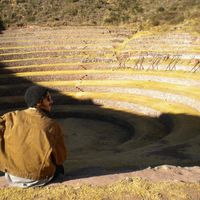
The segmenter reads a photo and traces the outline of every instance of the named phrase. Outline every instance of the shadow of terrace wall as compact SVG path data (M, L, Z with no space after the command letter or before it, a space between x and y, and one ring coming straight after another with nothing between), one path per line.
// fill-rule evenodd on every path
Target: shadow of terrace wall
M4 24L2 20L0 20L0 34L2 34L2 31L6 29L5 28Z
M125 138L118 143L118 146L114 147L108 151L102 150L100 144L102 144L100 140L104 140L106 138L97 138L99 141L99 151L105 151L105 153L102 152L103 157L99 159L96 165L97 155L91 153L95 147L91 147L90 151L86 151L85 154L90 154L89 158L87 158L87 164L84 164L84 157L79 160L73 158L80 154L80 150L75 150L71 156L69 150L69 158L66 162L66 180L70 179L116 173L141 169L151 166L155 166L165 164L169 164L183 166L191 166L200 164L199 152L200 148L198 135L200 130L199 128L200 120L199 116L164 114L159 117L152 117L133 114L115 110L102 108L100 105L93 103L92 99L84 100L78 100L71 97L63 95L56 90L50 88L52 93L58 95L54 100L56 105L64 104L69 105L89 105L93 106L94 110L98 110L98 112L66 112L65 110L58 112L53 112L52 117L59 119L67 118L88 119L103 121L114 124L116 127L120 127L127 133ZM0 62L0 75L9 74L10 77L0 78L0 98L7 97L23 96L26 89L31 85L35 85L36 84L26 78L16 77L11 69L8 70L4 64ZM14 110L26 107L25 103L8 102L5 100L0 103L1 113L3 115L3 111ZM148 124L145 131L137 132L136 136L135 128L143 130L141 128L147 124ZM181 126L176 127L176 120L183 123ZM108 140L106 144L108 146L113 146L108 142L112 140ZM75 146L78 144L74 143L70 146ZM154 125L158 129L153 129ZM68 143L72 142L69 139ZM77 141L81 143L83 141ZM70 169L68 171L68 165ZM82 150L84 153L84 148Z

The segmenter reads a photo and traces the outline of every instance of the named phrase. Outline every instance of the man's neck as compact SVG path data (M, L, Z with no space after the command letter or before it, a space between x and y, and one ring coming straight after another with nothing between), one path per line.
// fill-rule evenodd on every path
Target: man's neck
M49 117L51 116L50 112L44 109L35 107L29 107L28 109L32 110L36 110L44 114Z

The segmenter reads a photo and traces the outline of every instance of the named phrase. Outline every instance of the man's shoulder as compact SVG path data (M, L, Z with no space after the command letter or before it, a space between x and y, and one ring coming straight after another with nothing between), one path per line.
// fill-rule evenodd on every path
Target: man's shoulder
M33 117L39 118L44 120L51 121L51 119L41 113L35 109L34 109L26 108L28 109L18 110L8 112L3 115L2 114L2 118L8 119L9 118L21 118L21 119L25 118L29 118L33 119Z
M11 116L15 116L18 115L18 114L23 112L23 110L16 110L14 111L10 111L2 115L1 117L4 118Z
M17 110L9 112L8 112L2 116L2 119L7 120L5 121L10 120L8 121L16 119L21 121L29 119L29 121L37 121L39 126L40 123L40 126L49 127L59 128L60 125L59 124L55 119L48 117L45 113L38 111L40 110L29 108L27 109L21 110Z
M58 127L59 129L60 126L58 122L54 119L50 118L48 118L47 121L49 125L50 126L54 127Z

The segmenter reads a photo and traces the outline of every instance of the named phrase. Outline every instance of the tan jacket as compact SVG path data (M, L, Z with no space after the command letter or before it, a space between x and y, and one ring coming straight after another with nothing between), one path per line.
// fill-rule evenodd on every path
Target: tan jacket
M9 112L1 117L3 121L1 124L5 127L5 130L0 129L0 171L7 172L15 176L26 178L34 180L39 180L53 176L55 171L55 165L62 165L66 158L66 147L64 143L64 137L61 129L58 123L54 120L49 118L43 113L35 109L27 109L22 111Z

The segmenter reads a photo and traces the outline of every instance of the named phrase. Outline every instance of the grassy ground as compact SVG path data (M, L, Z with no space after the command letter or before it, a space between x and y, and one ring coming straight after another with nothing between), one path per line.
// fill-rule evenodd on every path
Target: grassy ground
M0 0L0 28L11 26L23 26L33 24L53 26L70 25L103 25L107 24L111 25L124 24L133 24L136 31L155 26L167 24L178 24L191 19L199 19L199 4L198 0L181 0L169 1L165 0L161 1L157 0L143 0L141 1L137 0L133 1L129 0L94 0L96 1L88 0L65 0L67 1L59 0L34 0L36 1L14 0L10 1ZM193 26L195 28L199 30L199 27ZM199 24L198 20L194 22Z
M7 188L0 191L1 200L27 200L31 199L46 200L58 200L62 199L71 200L120 200L155 200L163 199L168 200L196 200L200 198L200 185L194 183L172 182L155 182L155 183L140 179L141 178L129 178L116 183L111 185L103 186L82 185L72 186L63 185L51 186L47 186L43 188L20 189L14 188Z

